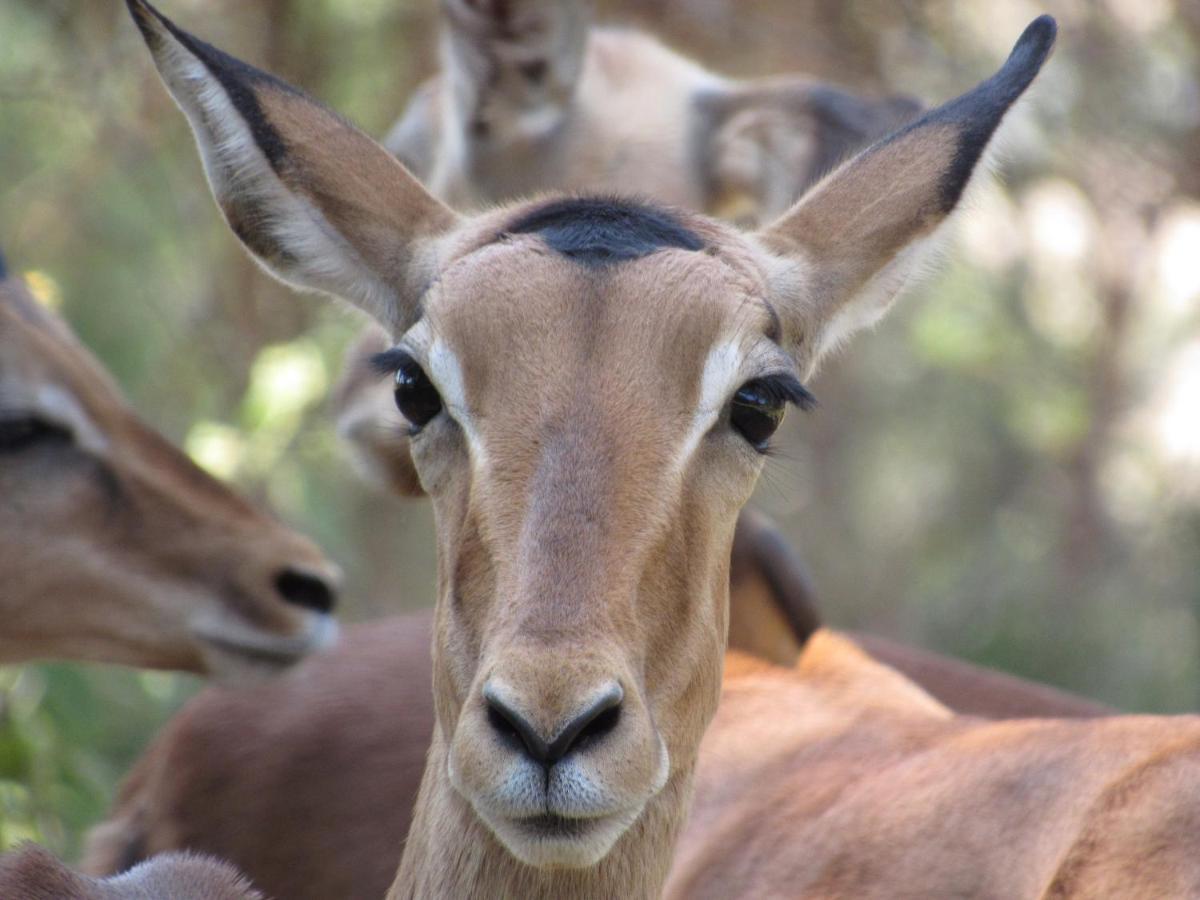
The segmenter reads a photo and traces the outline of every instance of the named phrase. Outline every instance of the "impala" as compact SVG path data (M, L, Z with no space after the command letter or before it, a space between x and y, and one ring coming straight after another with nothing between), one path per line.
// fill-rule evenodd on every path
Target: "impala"
M330 616L337 571L311 542L258 511L205 473L128 409L117 386L59 318L37 302L20 279L5 275L0 263L0 531L0 618L0 664L50 657L199 672L229 680L277 668L332 640L336 629Z
M696 800L681 839L664 897L670 900L724 900L729 897L882 899L947 897L1144 899L1200 897L1200 717L1123 716L1085 720L1023 720L990 722L954 715L902 676L873 661L842 637L819 630L792 671L731 652L719 711L702 744L696 779Z
M716 75L643 33L630 29L589 27L589 4L583 0L513 0L503 3L442 0L441 72L421 86L384 144L440 197L458 206L496 203L546 189L630 192L690 208L767 217L783 212L809 184L867 141L882 136L919 112L919 104L907 98L872 99L794 74L742 82Z
M263 900L263 896L229 866L214 860L190 854L167 854L144 863L118 877L98 880L74 873L47 851L34 845L25 845L17 850L0 856L0 895L8 900Z
M209 689L190 701L160 734L131 771L107 820L91 832L83 869L97 875L113 875L157 853L192 848L232 862L269 896L297 900L382 897L394 876L411 817L433 727L429 614L420 614L349 626L336 648L308 659L283 676L245 690ZM730 565L730 648L792 665L817 627L804 570L784 539L762 516L744 512L737 523ZM935 697L950 697L953 709L987 715L1085 716L1106 713L1104 708L1028 682L896 645L872 646L872 655L896 656ZM880 639L855 635L858 643Z
M541 896L655 897L662 888L689 800L699 743L719 698L727 613L729 552L735 524L786 404L811 405L804 381L831 347L884 312L958 202L996 126L1037 73L1054 43L1055 23L1043 16L1027 29L998 75L860 154L820 183L776 222L751 235L699 215L613 197L544 197L464 219L435 198L379 145L297 90L191 37L142 0L126 0L165 82L192 125L215 197L233 231L266 268L293 284L341 296L376 317L397 342L377 363L395 376L397 404L411 425L415 469L435 508L440 578L432 652L435 719L431 748L392 897Z

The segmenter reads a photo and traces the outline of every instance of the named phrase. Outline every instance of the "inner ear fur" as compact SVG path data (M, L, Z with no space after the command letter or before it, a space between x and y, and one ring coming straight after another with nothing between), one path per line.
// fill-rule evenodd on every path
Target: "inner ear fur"
M794 263L778 276L787 340L805 369L811 369L825 352L851 332L879 318L922 262L922 250L959 202L991 138L1008 110L1034 79L1053 48L1057 29L1053 18L1043 15L1027 26L1001 70L969 92L933 110L859 154L816 185L782 217L759 233L760 242L776 255Z
M268 271L296 286L324 291L347 299L397 331L408 324L429 271L424 259L431 239L455 226L457 216L433 196L386 150L335 113L292 86L233 57L183 31L144 0L127 0L127 5L148 46L166 86L191 123L212 191L229 225L248 250Z

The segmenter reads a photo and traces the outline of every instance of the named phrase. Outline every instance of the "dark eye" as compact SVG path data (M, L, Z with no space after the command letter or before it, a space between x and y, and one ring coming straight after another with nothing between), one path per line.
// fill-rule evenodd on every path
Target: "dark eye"
M442 410L442 402L440 396L420 366L410 357L406 357L401 360L395 374L395 386L394 395L397 408L410 424L414 434L422 428Z
M777 429L784 416L787 400L779 396L779 392L763 382L757 380L748 382L740 388L734 396L731 404L730 421L733 428L738 432L759 452L765 452L770 439Z
M14 453L28 449L37 444L44 442L71 443L73 435L67 428L33 416L24 415L7 417L0 416L0 453Z

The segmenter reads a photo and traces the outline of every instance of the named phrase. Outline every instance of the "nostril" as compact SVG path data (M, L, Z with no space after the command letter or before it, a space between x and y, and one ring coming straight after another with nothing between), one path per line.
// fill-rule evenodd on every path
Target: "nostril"
M614 705L601 712L581 729L569 749L580 749L592 742L601 738L616 728L621 715L621 705Z
M299 607L321 613L330 613L335 605L335 591L322 577L288 568L278 574L275 579L275 587L286 602Z
M595 699L565 726L548 748L551 761L557 761L572 751L580 749L598 740L616 728L621 718L620 710L623 699L623 692L619 685L613 683L607 690Z
M487 706L487 719L494 731L508 744L518 750L522 750L533 760L543 764L550 762L548 758L548 746L544 740L523 716L507 704L493 692L485 687L484 696Z
M483 695L487 708L487 719L494 732L507 744L536 762L548 768L573 751L600 739L615 729L620 721L623 692L619 685L613 683L566 724L551 741L547 740L528 720L500 697L490 684L484 687Z
M521 741L520 733L508 716L489 700L487 707L487 715L489 723L494 730L503 736L517 742Z

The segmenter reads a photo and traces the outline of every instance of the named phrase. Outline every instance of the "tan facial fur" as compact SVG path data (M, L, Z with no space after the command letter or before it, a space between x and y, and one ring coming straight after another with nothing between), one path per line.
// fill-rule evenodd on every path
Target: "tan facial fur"
M763 284L750 259L672 249L618 266L585 268L552 251L535 235L518 235L450 258L425 302L426 316L400 342L431 375L453 417L432 423L413 442L414 459L435 505L442 573L435 657L435 684L440 726L450 744L450 779L517 855L533 861L547 842L524 840L510 821L546 813L628 824L677 767L689 767L700 730L715 702L725 630L728 550L734 516L753 485L762 458L731 431L717 427L730 395L743 382L792 363L766 335L773 322L762 298ZM616 686L623 694L618 725L593 749L554 767L547 791L536 766L495 742L483 693L490 687L523 712L548 740L595 697ZM590 863L601 857L621 830L604 826ZM478 233L489 237L512 211L483 222ZM462 314L486 302L486 318ZM496 353L494 348L521 346L521 353Z
M231 678L280 666L333 639L336 628L327 613L338 573L311 542L260 513L202 471L130 411L112 380L59 319L42 307L16 278L0 279L0 497L0 565L4 586L0 594L0 662L51 657L193 671ZM34 430L23 439L5 441L5 424Z

